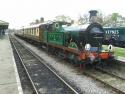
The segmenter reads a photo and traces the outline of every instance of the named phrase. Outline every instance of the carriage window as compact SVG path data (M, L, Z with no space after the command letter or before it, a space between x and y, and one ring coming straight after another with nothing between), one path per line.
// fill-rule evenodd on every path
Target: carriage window
M29 30L29 34L32 35L32 32L30 28Z
M37 35L37 28L35 28L35 35Z
M37 37L39 34L39 28L36 28L36 32L35 33Z
M34 36L34 29L32 29L32 33Z
M32 29L30 29L31 34L32 36Z
M33 32L33 34L34 36L36 31L34 27Z
M30 34L30 30L28 28L27 30L27 34Z
M25 34L28 34L27 28Z
M27 28L27 34L29 34L29 30Z
M37 28L35 28L35 35L37 35Z

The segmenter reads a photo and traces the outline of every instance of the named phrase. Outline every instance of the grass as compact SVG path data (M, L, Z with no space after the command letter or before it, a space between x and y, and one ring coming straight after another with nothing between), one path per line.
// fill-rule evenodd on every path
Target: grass
M118 56L125 57L125 48L114 47L114 52L116 56ZM107 45L103 45L103 48L107 50L108 50L108 46Z

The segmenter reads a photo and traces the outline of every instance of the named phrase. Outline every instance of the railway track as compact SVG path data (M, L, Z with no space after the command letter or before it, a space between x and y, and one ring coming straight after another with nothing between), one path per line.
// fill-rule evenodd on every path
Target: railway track
M84 74L93 78L97 80L110 87L115 91L121 94L125 94L125 79L110 73L108 73L108 72L103 70L99 68L94 68L96 69L90 69L85 71Z
M125 79L125 73L124 75L125 71L125 62L121 63L121 61L114 60L114 61L108 63L105 65L104 63L103 67L101 66L102 67L98 66L96 67L97 69L102 71L105 72L109 73L109 74L117 76L121 78L121 79Z
M79 92L78 92L74 89L57 74L54 70L44 63L44 61L35 54L21 44L17 41L14 37L10 36L10 40L12 44L14 47L14 48L18 54L18 55L20 58L22 64L28 76L33 87L34 91L35 94L49 94L47 93L52 94L79 94Z
M17 68L20 79L21 84L23 92L23 94L33 94L34 91L33 90L32 84L31 83L24 68L23 65L22 65L20 60L16 52L16 50L13 50L13 53L14 55ZM13 45L12 46L11 44L12 48L14 48Z

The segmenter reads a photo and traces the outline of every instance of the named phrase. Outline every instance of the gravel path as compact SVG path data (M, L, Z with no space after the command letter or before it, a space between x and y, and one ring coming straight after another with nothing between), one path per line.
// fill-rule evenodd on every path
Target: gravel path
M74 84L74 86L76 86L82 93L83 94L116 94L116 92L112 91L113 90L106 87L102 84L101 83L96 81L91 78L84 75L82 73L78 73L78 68L76 67L75 69L72 65L67 63L61 63L65 61L63 61L55 58L52 58L52 56L50 56L43 51L42 51L38 48L30 44L25 42L25 41L19 39L20 41L21 42L29 48L34 51L34 52L45 60L47 64L51 65L58 73L59 71L59 74L66 78L69 82L70 80L70 83Z

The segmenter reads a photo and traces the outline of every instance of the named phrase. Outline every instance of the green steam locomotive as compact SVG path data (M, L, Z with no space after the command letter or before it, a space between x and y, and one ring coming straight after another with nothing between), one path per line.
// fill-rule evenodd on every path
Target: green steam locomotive
M68 59L75 63L79 64L96 63L100 62L101 60L103 61L108 60L114 58L113 51L110 50L112 49L110 46L110 49L106 51L107 50L102 49L102 42L104 38L104 31L101 25L97 23L93 23L84 25L74 26L67 26L67 23L62 22L50 21L52 22L47 22L31 26L25 27L24 27L16 32L14 34L24 39L35 42L36 44L36 42L45 47L50 52L65 59Z

